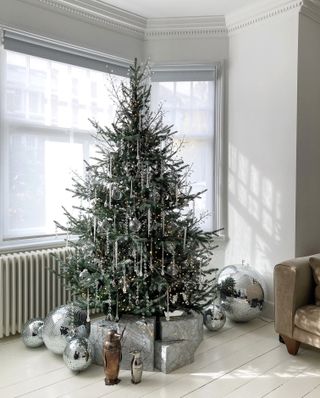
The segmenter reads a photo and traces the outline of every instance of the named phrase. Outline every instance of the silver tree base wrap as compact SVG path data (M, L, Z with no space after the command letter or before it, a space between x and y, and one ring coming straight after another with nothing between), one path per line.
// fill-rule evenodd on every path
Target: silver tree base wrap
M105 338L108 329L114 329L121 333L126 326L122 342L122 360L120 366L121 369L126 370L131 370L131 365L132 355L129 353L135 350L141 351L141 356L143 363L143 369L146 371L154 371L154 352L155 330L155 318L145 318L145 323L142 319L132 315L123 315L118 323L111 321L107 321L103 319L92 321L91 326L91 331L89 340L93 347L93 363L103 366L103 345Z
M193 312L192 313L184 316L171 318L171 320L166 322L165 318L160 318L160 340L155 341L155 367L165 373L169 373L176 369L191 363L194 361L194 353L201 342L203 338L203 315Z

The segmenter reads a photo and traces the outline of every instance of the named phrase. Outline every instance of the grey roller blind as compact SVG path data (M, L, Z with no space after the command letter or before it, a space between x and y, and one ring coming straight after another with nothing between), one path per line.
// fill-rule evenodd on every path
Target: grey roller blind
M153 73L152 76L152 81L156 82L175 81L214 81L216 78L216 66L200 67L190 65L190 67L174 66L162 67L156 67L152 68Z
M4 48L9 50L43 58L64 63L82 67L99 71L111 73L122 76L127 76L128 72L129 62L117 60L100 53L82 49L48 40L33 37L15 32L5 31L4 34Z

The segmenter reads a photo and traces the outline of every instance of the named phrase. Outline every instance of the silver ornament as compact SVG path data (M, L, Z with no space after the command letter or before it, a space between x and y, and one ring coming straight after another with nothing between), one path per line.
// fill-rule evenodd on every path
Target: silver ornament
M92 282L91 274L89 272L86 268L79 273L79 277L81 284L85 287L89 286Z
M228 318L233 321L238 322L246 322L255 318L261 314L263 308L264 298L264 282L262 276L250 267L241 265L230 265L223 268L218 275L218 285L222 309L224 309Z
M166 247L168 251L172 254L176 253L175 252L175 250L176 246L174 242L166 242Z
M134 232L138 232L139 231L141 227L141 223L139 221L136 217L129 219L129 227L130 231Z
M122 196L122 192L119 189L113 188L112 193L112 198L117 201L121 200Z
M79 307L70 305L63 305L50 312L44 320L43 331L43 340L47 348L54 353L58 354L62 354L66 346L68 336L72 330L77 337L79 332L82 336L85 334L87 338L90 332L89 323L86 322L86 312L80 309ZM82 328L84 324L87 328ZM85 329L86 333L84 333Z
M226 321L226 316L225 312L221 306L219 305L210 304L210 305L205 308L203 312L203 320L204 324L208 330L212 331L216 331L222 328L224 325Z
M154 202L159 202L161 198L161 196L159 192L155 191L152 193L152 196Z
M84 370L88 368L92 362L92 346L88 339L81 337L73 337L67 344L63 352L63 359L66 365L70 370L75 371L80 371Z
M44 325L43 319L39 318L33 318L26 322L24 326L23 327L21 335L23 343L28 347L29 347L33 348L41 346L43 343L42 333L43 327L43 323Z

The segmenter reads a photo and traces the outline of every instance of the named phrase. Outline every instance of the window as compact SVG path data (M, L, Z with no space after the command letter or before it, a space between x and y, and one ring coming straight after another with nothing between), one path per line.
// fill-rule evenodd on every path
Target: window
M71 186L71 179L74 171L82 176L84 170L83 160L95 154L91 136L94 131L88 118L95 119L102 125L108 125L113 121L115 110L113 102L108 95L110 81L105 72L82 67L75 62L71 64L40 57L8 49L1 49L1 139L0 220L0 246L10 246L10 242L34 242L34 238L52 237L56 235L54 220L63 221L62 203L66 208L71 208L72 196L65 188ZM106 71L106 62L102 65Z
M215 70L176 70L162 70L154 73L152 87L152 100L155 107L161 102L164 113L164 119L167 124L172 125L178 133L176 137L178 141L183 140L182 153L183 160L192 167L192 173L189 182L191 183L193 192L206 190L202 197L195 201L195 211L198 218L203 214L208 213L201 226L206 231L211 231L216 228L217 222L216 214L214 170L215 164Z
M107 94L110 82L105 72L108 63L110 72L122 79L126 76L128 64L105 59L101 54L91 53L35 38L23 37L16 33L5 32L4 49L0 49L0 151L0 247L16 247L57 242L54 220L63 221L62 203L68 209L74 201L66 188L72 185L71 180L73 171L81 175L84 171L84 159L88 160L95 150L91 135L94 130L87 118L95 119L102 125L110 125L114 118L114 104ZM206 193L195 204L196 215L206 211L211 214L202 225L203 230L212 230L217 227L216 156L216 69L178 70L156 70L153 76L152 100L156 107L162 101L166 124L173 124L178 133L176 141L184 140L182 155L185 161L192 165L193 171L190 181L195 191L207 189Z

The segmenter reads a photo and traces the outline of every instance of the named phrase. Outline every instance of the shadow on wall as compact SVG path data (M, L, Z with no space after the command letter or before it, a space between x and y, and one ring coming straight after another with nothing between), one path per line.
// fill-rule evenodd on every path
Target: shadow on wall
M230 242L226 250L226 260L228 264L233 263L240 263L243 259L264 276L267 287L267 299L271 300L272 288L272 273L274 264L272 259L277 255L281 242L281 195L270 179L263 175L255 165L235 147L229 143L228 197L229 205L228 209Z

